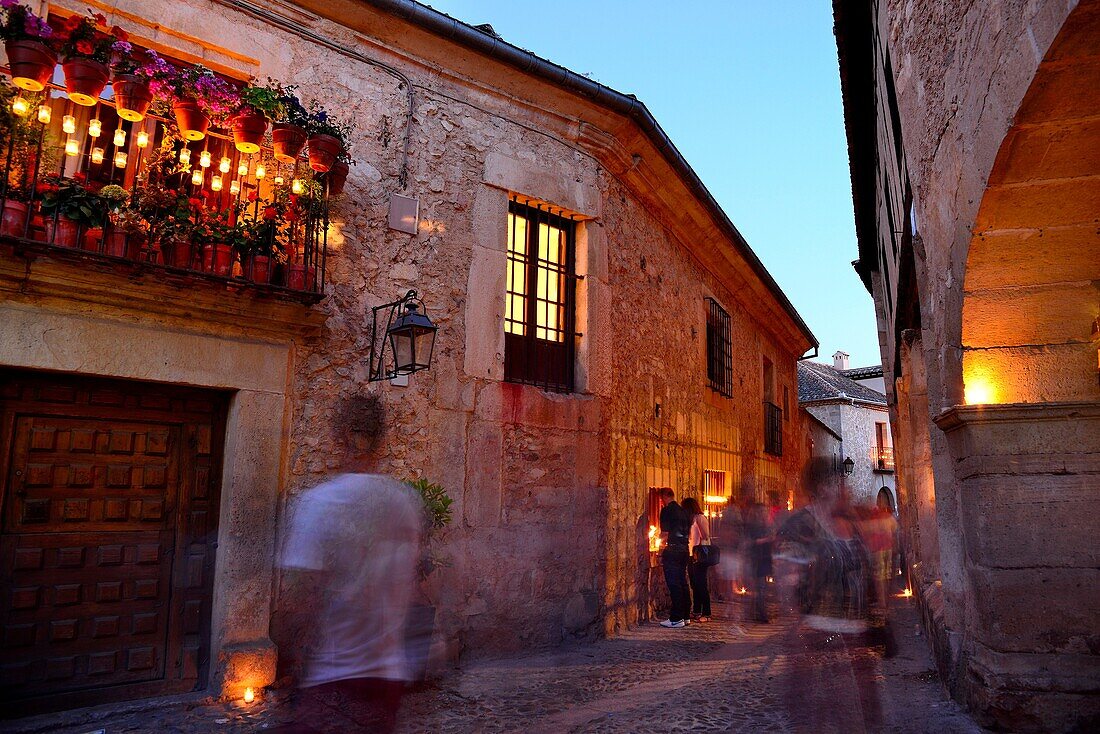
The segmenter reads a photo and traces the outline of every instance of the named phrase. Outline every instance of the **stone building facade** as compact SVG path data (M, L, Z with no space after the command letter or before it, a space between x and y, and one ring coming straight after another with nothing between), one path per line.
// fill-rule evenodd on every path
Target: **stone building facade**
M834 3L859 243L858 271L874 298L898 459L899 489L913 581L942 673L951 690L985 721L1013 730L1086 731L1100 721L1100 647L1100 583L1094 507L1100 496L1100 388L1097 369L1100 256L1100 130L1095 122L1100 105L1100 5L1096 1L956 4L839 1Z
M137 417L131 404L208 404L216 417L197 428L208 485L219 489L199 566L161 559L167 579L190 569L207 584L191 610L209 634L190 647L182 679L226 695L273 682L277 669L295 672L294 642L304 621L279 603L285 590L275 565L278 521L290 497L342 469L346 457L334 429L349 397L376 396L384 440L368 461L376 472L439 481L454 499L454 519L438 550L450 562L424 583L423 594L437 608L436 641L445 658L557 643L565 637L610 634L654 614L659 573L648 539L652 487L671 486L680 494L735 496L793 495L804 460L795 363L816 341L782 292L641 103L414 2L392 0L348 3L209 0L101 3L49 3L54 12L96 9L146 45L237 79L274 77L341 110L356 125L353 166L344 198L332 208L324 298L298 298L207 278L184 281L46 249L32 257L13 245L0 256L0 355L7 400L66 392L79 402L120 395L114 419ZM572 389L548 390L506 379L510 206L550 211L575 230L575 326ZM439 330L431 369L403 381L369 383L370 308L415 288ZM396 194L419 204L414 233L390 226ZM96 695L131 697L167 690L156 678ZM46 705L74 705L84 699L62 681ZM179 441L170 416L152 413L173 446Z
M896 509L895 468L886 396L846 376L850 371L859 374L867 370L849 370L845 356L835 358L834 366L808 361L799 361L798 368L800 407L826 426L837 436L840 444L836 449L833 469L839 473L845 472L844 463L849 459L853 461L851 473L845 475L845 485L852 502L867 505L879 503L881 495L892 509ZM817 442L828 448L831 442L822 435ZM814 451L818 455L828 455Z

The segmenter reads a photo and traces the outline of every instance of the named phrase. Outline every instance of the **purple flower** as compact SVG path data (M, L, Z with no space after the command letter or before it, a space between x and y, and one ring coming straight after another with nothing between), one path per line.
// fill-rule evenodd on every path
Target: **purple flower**
M132 52L132 46L129 42L121 41L116 41L111 45L111 50L116 53L128 55Z
M0 0L0 7L6 9L10 9L18 4L18 0Z

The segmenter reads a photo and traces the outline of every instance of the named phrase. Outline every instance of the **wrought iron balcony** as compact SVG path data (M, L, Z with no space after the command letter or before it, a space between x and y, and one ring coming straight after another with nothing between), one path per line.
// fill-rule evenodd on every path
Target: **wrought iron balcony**
M79 106L68 99L62 86L53 83L37 94L13 88L6 77L0 77L3 107L0 111L0 161L5 171L0 183L0 240L7 252L44 252L61 259L122 263L175 280L185 277L229 284L310 302L321 299L325 285L329 219L329 197L342 182L329 181L330 175L312 173L304 156L292 163L279 163L267 147L252 155L239 152L228 135L211 130L202 141L190 142L176 135L173 121L150 114L136 122L119 118L112 100L103 97L92 106Z

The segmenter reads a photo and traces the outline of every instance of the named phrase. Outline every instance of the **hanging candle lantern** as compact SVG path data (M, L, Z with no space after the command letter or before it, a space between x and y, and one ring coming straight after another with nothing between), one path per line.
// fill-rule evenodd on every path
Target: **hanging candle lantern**
M255 177L258 179L263 179L266 174L266 170L263 164L261 163L257 165L255 172Z
M29 111L30 105L27 99L26 99L21 96L17 96L12 103L12 110L15 115L22 117L27 115Z
M126 167L128 158L127 153L121 151L117 151L114 158L114 163L117 168L123 169Z
M197 185L201 185L203 182L203 172L201 168L194 169L192 176L192 184Z
M230 193L235 196L239 194L240 190L240 184L238 180L231 181L230 189Z
M211 156L209 151L205 150L200 153L199 165L203 168L208 168L211 164Z
M144 148L148 146L149 140L148 132L142 131L137 134L135 141L135 144L140 148Z
M113 141L113 145L116 147L121 147L125 145L126 139L126 133L123 129L119 128L114 132Z
M63 122L62 129L65 134L74 134L76 131L76 125L75 118L71 115L65 115L63 118Z
M79 147L78 143L75 139L71 138L66 140L64 151L67 156L77 156L79 153Z
M239 165L237 170L238 176L247 176L248 174L249 167L247 163L242 161Z
M190 160L190 151L187 147L180 149L179 156L179 161L181 165L185 165L189 164Z
M284 178L280 175L276 175L274 178L274 184L277 185L282 185L284 182Z
M292 180L291 187L292 193L297 194L301 194L303 189L302 181L296 178Z
M222 179L220 175L212 175L211 182L210 186L213 191L217 192L222 189Z
M38 109L38 121L43 124L48 124L52 118L52 110L49 105L41 104Z
M231 160L227 157L222 157L219 165L219 169L221 173L229 173L231 165Z
M105 150L97 147L92 149L91 154L91 160L93 164L102 164L104 160Z
M90 137L97 138L101 135L102 129L102 122L98 119L91 119L88 124L88 134Z

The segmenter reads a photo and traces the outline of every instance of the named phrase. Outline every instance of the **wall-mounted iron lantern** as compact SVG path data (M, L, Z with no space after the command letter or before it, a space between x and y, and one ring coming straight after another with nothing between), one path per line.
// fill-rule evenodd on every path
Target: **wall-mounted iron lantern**
M849 456L842 462L843 470L845 476L849 476L853 473L855 461Z
M409 290L402 299L372 308L371 355L369 381L374 382L411 374L429 368L434 350L434 342L438 327L434 325L424 311L423 301L419 299L415 290ZM384 334L378 335L379 313L387 310ZM389 348L392 367L387 364L387 343Z

